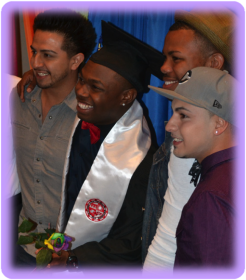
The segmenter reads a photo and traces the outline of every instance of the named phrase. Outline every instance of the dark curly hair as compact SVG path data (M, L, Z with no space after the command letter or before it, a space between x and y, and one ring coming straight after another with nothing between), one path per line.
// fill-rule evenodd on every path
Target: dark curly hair
M64 40L62 50L66 51L69 57L71 57L78 53L83 53L85 57L85 61L88 59L95 47L96 43L96 35L94 27L93 28L92 23L81 14L71 10L53 10L48 10L41 13L35 17L33 28L35 34L36 30L46 31L59 33L64 36Z

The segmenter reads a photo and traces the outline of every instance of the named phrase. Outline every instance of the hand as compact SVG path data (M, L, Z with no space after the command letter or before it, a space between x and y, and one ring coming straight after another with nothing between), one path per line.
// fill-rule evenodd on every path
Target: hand
M49 263L50 267L64 267L66 266L69 255L69 252L62 250L61 251L60 250L61 254L60 257L58 254L54 253L52 255L52 260L50 264Z
M60 268L64 267L65 268L67 264L67 261L69 256L69 252L62 250L61 249L61 253L59 256L57 253L53 253L51 262L47 265L47 268ZM41 249L36 250L35 254L37 255L39 251L43 249L44 248L39 248Z
M17 91L20 98L22 102L25 102L24 93L24 88L27 84L28 85L27 90L27 92L31 92L34 88L36 85L36 79L34 75L33 71L32 69L26 72L25 72L22 78L17 85Z

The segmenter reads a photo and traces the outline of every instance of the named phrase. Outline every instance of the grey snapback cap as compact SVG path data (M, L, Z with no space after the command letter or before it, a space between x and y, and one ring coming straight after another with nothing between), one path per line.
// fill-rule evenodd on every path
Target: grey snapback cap
M225 120L234 125L236 125L234 119L235 106L235 102L236 80L230 75L225 71L207 67L197 67L187 72L180 81L175 91L168 90L151 86L149 88L171 100L178 99L185 102L193 105L199 107L206 109Z

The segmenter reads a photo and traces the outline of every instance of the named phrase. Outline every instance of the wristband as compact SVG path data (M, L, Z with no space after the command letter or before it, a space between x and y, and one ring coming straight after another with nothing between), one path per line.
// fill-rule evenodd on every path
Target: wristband
M73 268L71 269L78 268L78 260L76 256L73 252L74 251L69 251L69 256L67 260L67 264L66 262L68 269Z

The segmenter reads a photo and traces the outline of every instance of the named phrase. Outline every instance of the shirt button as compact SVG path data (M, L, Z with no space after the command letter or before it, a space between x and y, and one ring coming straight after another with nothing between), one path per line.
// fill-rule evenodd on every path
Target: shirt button
M43 140L45 138L42 136L41 135L40 140Z
M35 102L37 100L33 99L32 102Z
M49 119L52 119L52 116L49 116Z
M35 160L40 161L40 159L38 158Z
M39 204L42 202L39 200L36 202ZM40 221L40 223L41 223L41 222Z
M39 183L41 181L38 179L35 181Z

